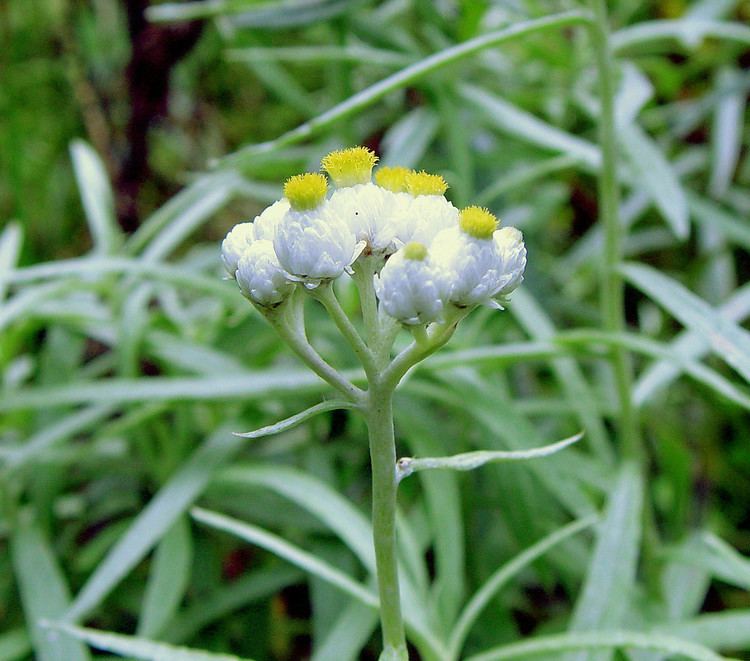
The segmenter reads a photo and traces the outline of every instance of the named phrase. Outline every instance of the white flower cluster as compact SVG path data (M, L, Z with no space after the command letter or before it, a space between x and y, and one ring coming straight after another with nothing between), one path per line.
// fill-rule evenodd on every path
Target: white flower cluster
M303 174L290 178L284 186L284 198L271 205L251 223L237 224L222 242L222 260L229 274L235 278L243 294L261 308L272 308L285 300L299 283L311 289L357 268L358 260L371 259L375 265L374 287L382 310L404 324L424 324L442 320L450 306L464 308L486 303L497 307L522 281L527 255L521 232L511 227L498 228L498 220L487 210L473 206L459 211L444 196L447 186L441 176L399 168L380 167L372 182L372 170L378 158L363 146L331 153L321 161L335 188L329 195L327 178L321 174Z

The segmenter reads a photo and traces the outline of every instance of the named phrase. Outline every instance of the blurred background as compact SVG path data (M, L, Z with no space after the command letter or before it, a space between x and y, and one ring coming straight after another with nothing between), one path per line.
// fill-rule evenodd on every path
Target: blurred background
M533 447L585 429L583 446L531 467L490 467L470 475L421 475L401 487L406 550L422 580L429 619L448 631L465 601L500 565L588 508L604 508L622 460L616 429L618 403L605 352L613 343L633 351L633 398L643 433L642 490L620 540L623 589L613 613L585 611L578 598L596 577L592 537L574 537L523 570L483 613L467 640L467 652L568 628L626 628L674 633L742 658L750 657L750 483L750 338L743 325L750 312L750 169L747 101L750 88L750 3L740 0L619 0L607 3L617 64L616 113L626 259L640 263L626 274L625 314L629 337L598 337L602 231L599 218L596 69L589 37L573 23L507 41L368 94L369 87L396 72L487 33L584 6L571 0L320 0L152 2L145 0L6 0L0 4L0 475L0 659L89 657L81 643L50 642L33 622L69 613L90 627L260 659L374 659L378 644L373 615L351 609L351 598L258 548L200 526L186 512L194 501L266 528L359 579L368 576L342 535L304 496L314 478L323 511L338 513L340 495L367 517L369 471L363 421L343 411L324 415L296 430L254 443L226 445L227 432L267 425L319 401L325 389L308 375L221 273L217 247L227 230L279 197L284 178L311 168L331 149L363 143L379 153L381 161L443 173L454 205L483 204L524 231L529 250L528 278L507 313L478 312L464 325L449 348L407 384L395 411L401 454L446 454L475 449ZM355 366L322 314L311 308L310 335L321 352L338 366ZM362 92L359 106L330 113L309 134L279 137ZM356 311L355 291L341 287L347 310ZM278 474L299 491L280 494Z

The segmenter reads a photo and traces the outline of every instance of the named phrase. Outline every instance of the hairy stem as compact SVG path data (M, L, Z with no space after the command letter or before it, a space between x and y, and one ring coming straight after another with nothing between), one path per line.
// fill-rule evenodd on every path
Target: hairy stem
M396 476L396 458L392 407L393 389L375 380L370 383L367 414L372 472L372 505L373 535L376 559L377 577L380 602L380 614L384 649L380 661L408 661L403 621L401 612L396 547L396 530L395 526L397 481Z

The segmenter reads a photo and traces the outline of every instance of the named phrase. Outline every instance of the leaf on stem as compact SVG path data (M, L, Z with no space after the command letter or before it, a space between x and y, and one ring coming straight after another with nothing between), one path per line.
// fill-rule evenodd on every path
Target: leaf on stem
M357 408L356 404L342 400L333 400L322 402L274 424L262 427L256 430L242 433L233 431L233 435L244 438L254 439L281 433L297 426L317 415L328 411L344 409L352 409Z
M184 661L252 661L232 655L212 653L205 651L182 647L178 647L144 638L119 634L65 624L46 621L42 624L48 629L66 634L70 638L84 642L97 649L123 656L146 661L166 661L170 659Z
M509 451L477 451L444 457L437 457L419 458L405 457L398 460L396 469L398 481L417 471L435 469L446 469L462 471L474 470L488 463L498 463L525 460L549 456L575 443L583 438L585 432L580 432L575 435L554 443L542 447L525 450Z

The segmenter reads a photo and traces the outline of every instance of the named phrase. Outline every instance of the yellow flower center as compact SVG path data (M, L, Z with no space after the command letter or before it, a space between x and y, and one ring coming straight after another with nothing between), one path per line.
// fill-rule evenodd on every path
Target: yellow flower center
M407 259L417 261L423 261L427 255L427 248L422 244L418 242L408 242L403 249L404 258Z
M370 182L372 169L378 159L374 152L365 147L360 146L331 152L321 160L322 169L326 171L337 187L345 187Z
M498 221L495 215L491 213L488 209L477 206L470 206L460 211L459 218L459 223L461 230L473 237L480 239L490 239L498 225Z
M324 175L317 173L306 173L290 177L284 184L284 196L288 199L291 206L294 210L300 211L311 210L317 208L325 198L327 191L327 181Z
M428 173L424 171L418 172L409 172L405 177L406 190L414 196L425 195L443 195L448 188L447 184L442 176Z
M407 192L406 177L414 171L407 168L398 166L394 167L382 166L374 174L376 184L382 188L386 189L393 192Z

